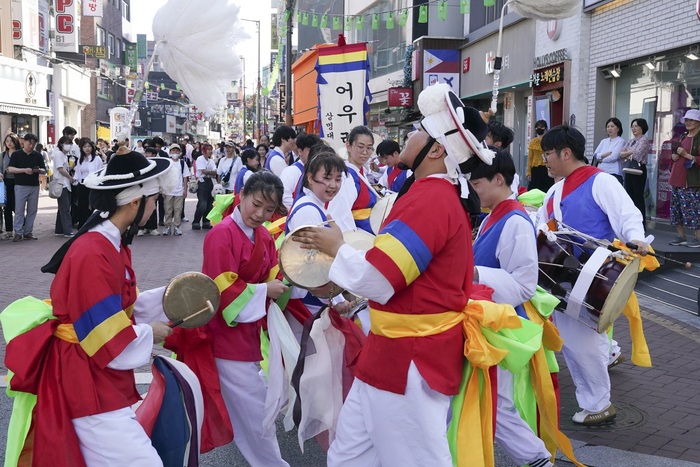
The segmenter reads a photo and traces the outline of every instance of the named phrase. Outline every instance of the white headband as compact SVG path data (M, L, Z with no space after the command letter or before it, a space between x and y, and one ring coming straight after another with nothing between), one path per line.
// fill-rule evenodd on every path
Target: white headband
M125 188L116 195L116 200L117 206L121 206L126 205L133 200L141 198L143 196L147 197L159 193L160 189L159 178L153 178L155 179L148 180L142 183Z

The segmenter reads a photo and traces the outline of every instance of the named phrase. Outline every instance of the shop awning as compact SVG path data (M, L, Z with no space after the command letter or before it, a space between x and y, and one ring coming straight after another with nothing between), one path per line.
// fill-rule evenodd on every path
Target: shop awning
M21 114L37 116L46 117L51 117L52 114L48 108L23 105L15 104L10 104L0 103L0 112L3 112L13 114Z

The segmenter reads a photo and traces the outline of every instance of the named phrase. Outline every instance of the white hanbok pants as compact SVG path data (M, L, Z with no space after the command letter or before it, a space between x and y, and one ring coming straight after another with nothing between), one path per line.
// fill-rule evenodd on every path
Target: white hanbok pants
M523 419L515 406L513 399L513 374L509 371L498 367L497 387L498 391L496 426L495 440L516 463L520 465L527 464L536 460L551 457L543 441L537 436Z
M234 430L234 441L242 454L252 467L264 467L283 466L288 467L288 463L282 459L277 439L274 423L268 430L263 430L263 422L265 410L266 386L259 373L259 369L255 362L243 362L216 358L215 362L219 373L222 395Z
M607 408L610 404L611 385L608 370L610 343L606 333L599 333L577 320L561 312L554 312L554 322L564 342L562 352L576 388L576 397L579 407L593 413L599 412Z
M144 467L158 467L163 465L162 461L142 427L137 421L135 413L128 407L95 415L72 419L72 423L79 439L81 452L88 467L119 467L123 466Z
M411 363L408 374L405 395L380 390L356 378L341 410L335 438L328 453L328 467L351 466L364 467L381 466L452 467L452 461L446 434L446 423L451 398L431 389L420 374L415 364Z

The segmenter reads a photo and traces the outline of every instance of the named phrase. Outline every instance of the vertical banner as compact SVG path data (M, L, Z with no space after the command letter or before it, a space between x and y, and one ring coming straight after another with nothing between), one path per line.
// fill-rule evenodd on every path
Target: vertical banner
M137 48L138 58L148 58L147 43L147 34L137 34Z
M79 39L78 35L79 25L79 16L77 6L77 0L55 0L55 6L54 8L56 25L54 51L59 52L79 53Z
M49 29L50 25L49 21L50 17L49 10L49 5L47 1L43 1L39 3L38 23L39 33L39 50L44 53L49 53Z
M40 37L39 6L37 0L13 0L11 4L13 35L13 44L30 48L36 50L40 50Z
M83 16L99 17L103 17L103 0L83 0L83 13L82 11Z
M366 115L369 110L369 102L372 98L368 88L370 66L367 55L366 43L360 43L341 46L325 47L318 50L318 60L315 68L318 74L317 78L319 105L320 136L333 142L335 147L345 145L349 133L355 126L366 125Z
M425 49L423 52L423 90L432 84L441 83L445 83L449 85L455 93L459 95L459 80L461 68L460 55L460 50L434 49Z
M138 58L137 45L132 43L125 43L125 66L129 68L129 74L133 74L135 75L138 71Z
M110 141L117 139L129 139L131 129L128 121L128 117L129 110L124 107L116 107L109 110L110 120Z

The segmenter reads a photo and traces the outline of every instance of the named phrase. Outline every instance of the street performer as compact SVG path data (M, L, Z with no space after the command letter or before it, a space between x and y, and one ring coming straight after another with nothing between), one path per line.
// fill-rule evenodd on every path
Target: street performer
M53 466L113 465L158 466L163 464L145 431L137 421L131 406L141 399L135 385L133 370L149 362L154 343L161 342L173 331L167 326L165 316L150 305L144 308L140 295L137 301L136 279L131 263L130 241L154 210L156 197L161 190L168 192L177 184L178 171L170 170L171 160L163 158L147 158L122 146L106 167L86 178L85 185L92 190L91 204L96 210L76 235L59 249L42 271L56 273L50 291L52 308L38 309L45 314L41 319L25 314L24 321L35 320L36 327L14 337L7 346L6 365L14 374L9 384L12 390L37 395L31 427L17 460L20 465ZM14 435L19 431L11 427L10 432ZM9 331L3 318L4 332Z
M624 189L614 177L586 164L584 154L586 142L584 136L576 129L567 125L561 125L553 128L542 137L541 143L549 176L555 179L564 177L548 191L538 217L538 225L552 219L587 235L612 242L615 238L635 244L637 254L646 255L650 246L645 241L642 216ZM578 424L595 425L611 421L616 415L616 410L610 399L611 385L608 370L610 344L606 333L599 333L566 313L555 312L555 323L564 341L563 354L576 388L576 399L581 410L573 416L573 421Z
M462 313L472 293L473 266L470 222L463 202L468 188L461 172L480 158L490 163L492 152L481 143L486 134L486 125L476 109L466 109L446 84L436 84L423 91L417 102L424 116L421 129L411 134L401 155L401 162L413 171L415 182L397 201L370 250L366 254L343 243L340 229L335 226L305 230L296 238L305 248L316 249L335 257L330 273L330 280L360 296L369 297L371 329L357 362L354 382L340 414L335 439L328 453L328 466L351 465L453 466L453 461L445 428L451 396L459 393L465 343L462 329L453 319L465 320ZM492 453L476 451L470 453L474 465L492 464ZM472 427L479 434L479 420Z

